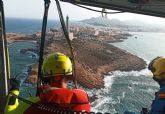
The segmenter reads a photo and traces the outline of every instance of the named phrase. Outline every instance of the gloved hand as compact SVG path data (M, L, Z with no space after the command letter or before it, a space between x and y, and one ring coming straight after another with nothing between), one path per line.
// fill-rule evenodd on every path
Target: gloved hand
M9 90L19 90L20 84L20 80L14 79L16 78L12 78L10 79L10 83L11 89Z

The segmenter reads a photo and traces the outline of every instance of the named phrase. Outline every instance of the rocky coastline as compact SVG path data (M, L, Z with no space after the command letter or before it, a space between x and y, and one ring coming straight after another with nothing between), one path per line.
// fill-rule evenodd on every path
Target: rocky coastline
M138 71L143 69L146 67L146 63L140 58L125 51L115 47L105 42L103 42L96 40L78 39L74 39L72 42L73 47L75 56L76 69L77 79L78 83L84 87L89 88L100 88L104 87L104 83L103 80L104 76L108 74L109 72L117 70L124 71L129 71L136 70ZM68 55L69 55L69 51L67 43L63 40L59 41L55 41L47 45L46 49L45 50L45 54L48 54L52 52L62 52ZM30 78L29 76L29 80L31 80Z
M37 43L38 39L37 39L31 35L27 35L15 33L7 33L6 35L7 41L8 43L12 43L18 41L36 41Z
M129 34L117 34L119 35L109 37L108 39L93 39L89 38L85 39L80 38L76 38L72 40L72 43L74 51L76 67L76 71L77 79L78 83L82 86L90 89L95 88L100 88L104 87L104 82L103 80L105 75L112 71L118 70L123 71L130 71L134 70L138 71L143 69L147 66L144 60L123 50L113 46L114 45L108 44L111 42L117 42L121 41L129 36ZM45 50L44 54L46 55L53 52L61 52L65 54L70 55L68 45L65 39L63 38L59 39L55 39L49 38L45 45ZM37 82L38 63L29 66L29 74L26 80L26 82L36 84ZM37 37L33 35L26 37L28 36L21 36L20 38L18 34L14 34L13 36L11 35L7 36L8 41L10 42L24 40L28 40L39 41ZM22 51L23 53L27 51L32 51L36 53L38 51L31 49L23 49Z

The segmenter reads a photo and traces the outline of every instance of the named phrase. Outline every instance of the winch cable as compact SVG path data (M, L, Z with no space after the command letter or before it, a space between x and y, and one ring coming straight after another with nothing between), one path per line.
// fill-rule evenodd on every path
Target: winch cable
M50 4L50 0L44 0L44 13L42 25L41 39L40 46L39 60L38 71L37 87L37 91L36 95L40 94L39 93L39 88L38 88L41 84L42 74L42 70L41 72L42 68L43 59L44 49L45 40L46 32L47 24L48 12Z
M59 1L58 0L54 0L56 1L57 8L59 15L60 20L63 31L69 46L71 56L73 65L72 64L73 70L73 79L75 86L75 88L78 88L77 82L76 77L77 79L76 75L75 64L75 60L74 56L73 49L69 36L69 33L67 29L66 28L65 23L62 12Z
M122 11L118 11L110 12L97 10L87 7L77 4L73 3L72 4L82 8L96 12L104 13L109 14L114 14L121 13L125 13Z

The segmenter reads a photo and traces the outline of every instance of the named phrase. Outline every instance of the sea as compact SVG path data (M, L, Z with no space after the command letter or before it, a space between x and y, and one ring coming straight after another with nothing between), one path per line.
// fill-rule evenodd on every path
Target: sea
M147 70L147 65L146 68L139 71L133 71L125 72L117 70L118 71L109 72L109 74L104 77L105 87L100 89L86 89L89 96L96 95L97 99L91 103L92 108L91 112L97 112L115 114L122 114L126 111L139 112L141 111L143 107L150 109L151 103L154 98L155 92L159 90L159 85L154 81L153 81L151 72ZM164 52L165 46L164 44L165 40L165 33L151 32L128 32L133 35L122 42L112 43L111 44L117 47L135 55L143 59L147 64L154 58L158 56L165 56L165 50ZM16 77L16 78L21 80L21 86L20 90L21 92L21 96L26 98L26 97L35 95L36 87L24 82L27 76L28 70L28 65L38 62L38 57L33 57L34 53L29 52L21 55L20 50L23 48L36 48L36 42L28 41L22 41L20 42L15 42L8 45L10 55L11 71L12 77ZM40 20L27 19L7 18L6 21L6 31L11 32L25 34L32 34L36 32L41 31L41 27L42 21ZM48 21L48 28L56 28L60 27L59 21L54 21L50 20L52 21Z

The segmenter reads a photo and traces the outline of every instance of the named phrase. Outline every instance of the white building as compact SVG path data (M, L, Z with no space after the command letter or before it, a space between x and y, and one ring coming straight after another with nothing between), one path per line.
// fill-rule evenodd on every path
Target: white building
M71 32L69 32L69 36L70 40L72 40L76 38L78 38L73 36L75 35Z

